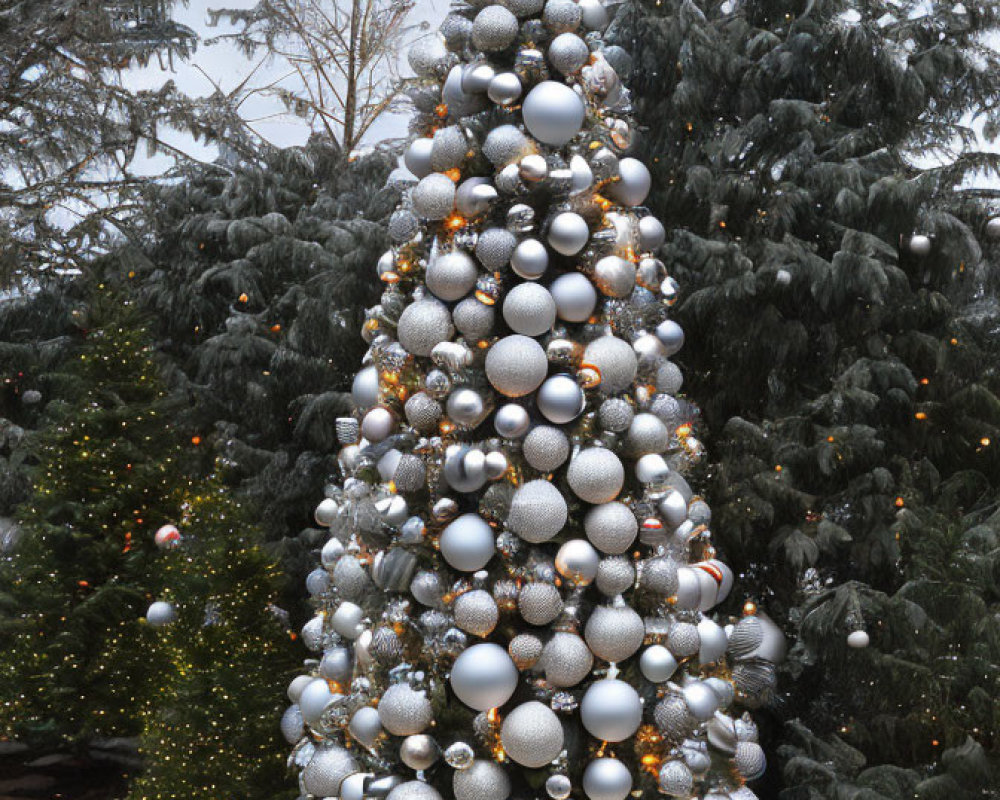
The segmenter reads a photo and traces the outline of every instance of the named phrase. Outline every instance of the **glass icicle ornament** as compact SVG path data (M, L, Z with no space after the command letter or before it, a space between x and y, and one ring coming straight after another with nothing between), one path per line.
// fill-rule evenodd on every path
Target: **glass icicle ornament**
M732 589L733 575L711 548L711 512L683 477L700 452L690 404L678 397L681 373L669 359L684 343L683 330L670 318L678 287L656 255L667 231L641 206L652 186L648 169L624 151L630 141L629 100L600 38L611 16L600 0L513 0L455 11L413 58L436 52L449 70L421 70L423 90L441 101L416 117L406 163L418 179L396 212L392 248L376 267L386 286L381 303L369 312L370 352L354 383L354 416L337 421L342 476L317 509L316 520L331 531L321 562L331 581L310 580L319 611L308 639L317 659L285 720L286 735L301 732L296 759L313 752L300 777L302 793L397 798L537 796L543 783L550 797L619 800L636 791L697 798L754 797L745 784L763 769L763 753L739 707L765 701L784 650L783 635L754 605L740 621L708 616ZM527 42L549 42L546 53Z

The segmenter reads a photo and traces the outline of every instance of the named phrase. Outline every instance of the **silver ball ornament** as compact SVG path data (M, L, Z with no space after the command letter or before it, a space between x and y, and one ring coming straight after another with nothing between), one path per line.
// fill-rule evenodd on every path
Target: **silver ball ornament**
M442 800L440 793L431 785L423 781L416 780L407 782L401 783L393 788L386 797L385 800Z
M907 247L912 254L923 257L929 254L932 248L932 240L926 235L918 234L910 237L907 241Z
M518 161L530 151L529 140L519 128L508 124L493 128L487 135L482 146L482 152L495 167L503 167Z
M682 689L683 698L690 712L694 718L702 722L706 721L711 718L719 706L720 700L717 694L704 682L696 680L691 680Z
M666 236L666 232L664 226L656 217L650 216L644 216L638 221L637 228L639 239L639 247L642 252L652 252L658 249L664 243Z
M476 63L474 64L469 64L463 73L462 82L462 87L465 92L472 93L481 93L486 92L489 85L496 73L494 68L489 63Z
M494 308L483 303L474 297L468 297L457 304L453 310L452 314L454 325L462 335L471 340L475 341L487 339L493 332L495 327L495 312Z
M552 472L563 464L567 460L570 450L569 440L561 430L552 426L540 425L532 429L525 438L522 447L523 455L530 466L544 473Z
M154 627L161 627L169 625L175 621L177 615L176 610L172 603L165 601L154 601L148 608L145 615L145 618L148 624Z
M456 387L450 394L446 403L446 409L448 417L451 421L462 427L475 427L481 422L487 412L485 401L479 390L466 387Z
M687 800L693 791L694 780L691 771L682 760L670 760L663 764L659 773L658 780L659 790L666 795Z
M560 575L572 584L580 586L588 586L596 577L599 565L600 557L595 549L588 541L581 539L572 539L562 544L556 555L554 563L557 571Z
M580 451L570 462L567 472L567 480L574 493L581 499L588 503L599 504L610 502L618 496L624 484L624 468L620 459L614 452L605 448L591 447Z
M437 256L430 262L425 274L425 282L428 289L442 301L455 301L461 299L471 291L475 285L478 274L478 268L470 256L461 250L457 250Z
M334 647L324 652L319 669L320 675L324 678L346 684L350 679L353 669L353 657L347 647Z
M454 333L450 312L443 304L435 300L425 299L413 303L405 308L400 316L397 328L398 341L407 352L413 355L425 357L429 356L434 347L441 342L450 340Z
M429 137L420 137L411 142L404 153L404 166L419 179L425 178L435 171L431 164L431 155L433 150L434 140Z
M411 769L419 771L427 769L435 763L439 754L439 749L433 737L425 734L415 734L405 738L400 746L400 757L404 764Z
M556 70L564 75L571 75L577 73L588 61L590 57L590 51L585 41L575 34L567 32L557 35L549 44L547 55L550 62Z
M733 757L733 763L737 771L746 780L754 780L762 775L766 769L766 759L763 749L756 742L738 742Z
M461 128L455 124L437 130L432 137L432 146L430 156L430 165L433 172L441 172L460 167L467 155L469 149L469 145Z
M536 239L529 238L520 242L514 250L510 261L511 267L518 276L526 280L535 280L542 276L548 268L549 260L548 252L543 244Z
M670 433L665 425L657 416L647 413L640 413L633 418L626 436L626 442L630 455L639 456L649 453L662 453L666 451L670 440Z
M531 336L539 336L551 329L556 320L556 304L548 289L536 283L526 282L513 287L504 299L503 306L503 316L508 325L515 333Z
M429 726L433 719L433 710L425 692L416 690L406 683L398 683L387 688L378 705L378 712L383 727L390 733L397 736L407 736L420 733Z
M363 608L352 602L346 601L340 603L330 619L331 626L335 632L348 639L355 639L362 633L364 613Z
M290 682L286 692L289 700L294 704L298 704L303 691L315 678L309 675L298 675Z
M557 424L566 424L580 415L585 407L585 397L582 389L574 378L568 375L560 374L547 379L541 386L536 397L536 403L539 411L550 421Z
M580 715L583 726L591 735L600 740L615 742L622 741L635 733L642 721L642 703L636 690L626 682L615 679L603 679L592 684L585 693L580 704Z
M522 437L528 432L530 425L530 418L525 408L519 404L509 403L498 409L494 418L494 428L499 435L506 439L518 439Z
M408 55L408 64L419 77L432 78L437 76L448 62L449 56L445 41L439 34L435 33L418 39L410 48Z
M494 630L499 618L499 610L495 600L489 593L483 590L473 590L460 595L455 601L453 609L456 625L465 632L482 637L488 636Z
M546 625L553 621L561 612L563 607L562 598L557 588L550 583L540 582L532 582L524 585L518 595L518 610L524 620L533 625Z
M510 106L520 98L523 90L520 79L514 72L503 72L494 76L487 90L487 95L491 101L501 106Z
M442 532L439 539L439 547L443 558L452 568L464 572L475 572L485 567L495 553L495 535L492 529L478 514L468 513L459 517L449 524Z
M517 668L505 649L496 644L490 643L480 643L472 646L461 653L453 664L450 675L450 683L457 697L466 705L478 711L485 711L505 704L513 694L517 686L519 677Z
M582 19L582 11L578 5L571 0L547 0L542 17L543 21L550 32L556 34L577 29Z
M506 800L511 791L511 784L506 772L502 766L491 759L475 759L468 768L456 771L453 775L453 791L455 800Z
M507 755L515 762L529 768L541 768L556 758L562 749L564 737L562 726L557 716L548 706L536 701L529 701L517 707L509 713L503 721L501 728L501 742Z
M856 649L862 649L868 647L870 640L869 634L863 630L851 631L847 638L847 643L849 647Z
M509 397L520 397L531 393L541 385L548 371L548 361L544 350L538 342L526 336L516 334L504 338L497 342L489 349L485 361L485 370L490 383L502 394Z
M449 216L454 209L455 195L455 184L451 179L441 173L431 173L421 179L411 192L411 198L414 209L422 218L429 220L441 220Z
M592 652L603 660L614 663L625 660L637 652L645 636L645 627L642 619L634 609L624 605L596 606L585 625L584 637Z
M652 645L643 652L639 662L640 670L645 678L653 683L662 683L670 679L677 670L678 662L670 651L662 645Z
M361 428L361 433L364 438L373 443L381 442L394 433L397 427L397 422L393 413L383 406L376 406L368 411L362 419Z
M572 783L567 775L560 773L551 774L546 780L545 785L546 794L553 800L568 800L572 792Z
M573 256L580 252L586 245L590 237L590 229L583 217L574 212L562 212L553 219L548 232L547 238L551 247L562 255Z
M668 357L673 355L679 351L682 347L684 342L684 335L683 330L677 323L672 320L666 320L659 325L656 330L656 337L663 343Z
M632 511L622 503L610 502L595 506L589 509L584 519L584 529L587 537L601 552L609 554L624 554L635 540L638 530L638 523Z
M1000 239L1000 217L993 217L986 223L985 230L986 237L992 239Z
M560 532L565 525L568 517L568 508L562 493L550 482L541 479L525 482L514 492L506 522L506 527L530 543L540 543L550 540Z
M619 161L619 180L611 184L608 188L608 194L614 199L628 206L640 206L646 198L651 187L651 175L647 167L639 160L632 158L624 158Z
M565 274L557 278L550 286L550 292L555 302L557 314L559 318L569 322L582 322L587 320L593 313L597 300L597 294L594 286L588 278L581 273L575 272Z
M493 271L501 269L507 265L517 245L517 239L515 235L505 228L488 228L479 235L475 249L475 255L488 270Z
M302 772L301 777L303 788L309 793L318 797L336 796L340 794L341 785L348 776L359 771L359 765L345 748L334 745L317 748Z
M609 398L604 400L598 410L598 421L603 431L622 432L629 428L634 417L634 412L630 403L622 398Z
M534 16L541 12L545 4L545 0L500 0L502 4L518 17L523 18Z
M716 663L725 653L728 646L728 638L723 627L712 620L704 617L697 625L699 640L698 660L701 665Z
M615 556L602 559L599 565L597 576L595 580L595 585L602 594L608 597L614 597L626 591L633 586L636 577L634 567L630 559L624 556Z
M624 800L631 792L633 784L631 772L622 762L614 758L605 757L595 759L588 764L584 771L582 782L584 791L591 800Z
M434 606L439 603L444 593L440 579L435 573L427 571L421 571L414 576L410 583L410 592L419 603L426 606ZM469 571L476 571L482 567L478 567Z
M404 413L410 425L420 432L430 432L436 430L443 413L440 404L425 392L417 392L409 397L404 406Z
M379 381L378 369L374 366L368 366L361 369L356 375L352 384L352 400L356 408L363 410L370 408L378 403Z
M304 721L300 709L296 703L288 706L282 716L280 726L282 734L285 739L289 744L296 745L305 733Z
M582 127L585 115L585 107L582 98L565 84L553 81L543 81L532 89L525 98L522 107L522 114L525 126L534 137L543 143L555 146L562 146L575 137ZM576 3L567 4L575 7Z
M631 294L635 286L636 272L635 266L629 261L616 255L609 255L599 260L594 267L594 282L604 295L616 298L626 298Z
M381 721L377 709L370 706L361 706L352 716L347 729L356 741L367 747L372 747L382 730Z
M507 9L499 5L489 5L478 13L473 22L472 39L475 47L484 52L496 52L504 50L514 42L519 29L517 18Z
M547 682L558 688L568 688L577 685L586 678L592 668L593 656L585 641L574 633L559 631L554 634L542 651L539 666L543 672Z
M540 639L532 634L518 634L509 642L508 651L515 665L521 670L530 669L537 664L543 652L543 645Z
M583 355L583 363L596 368L601 377L600 389L607 394L618 393L630 387L636 376L638 367L638 361L634 350L626 341L610 335L598 338L587 345Z
M326 707L335 697L325 679L316 678L306 685L299 697L298 702L304 720L311 725L318 723Z

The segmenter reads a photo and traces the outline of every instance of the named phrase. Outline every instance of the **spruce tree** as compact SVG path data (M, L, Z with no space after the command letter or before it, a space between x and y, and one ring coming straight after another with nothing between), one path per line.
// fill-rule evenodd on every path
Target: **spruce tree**
M979 151L966 121L977 114L994 131L1000 62L982 38L1000 22L994 5L758 2L698 4L668 1L630 6L618 18L618 37L632 49L637 111L655 177L650 207L674 229L660 254L685 288L676 310L691 339L682 354L690 395L701 401L712 463L708 471L720 546L789 633L798 635L766 748L785 757L785 769L768 772L769 792L790 798L839 797L867 789L874 798L939 797L942 786L975 794L995 780L997 720L982 704L998 687L983 663L994 663L996 586L989 520L1000 490L996 285L987 256L995 246L987 192L962 189L962 180L980 170L996 175L996 157ZM941 561L960 552L967 562L948 570Z

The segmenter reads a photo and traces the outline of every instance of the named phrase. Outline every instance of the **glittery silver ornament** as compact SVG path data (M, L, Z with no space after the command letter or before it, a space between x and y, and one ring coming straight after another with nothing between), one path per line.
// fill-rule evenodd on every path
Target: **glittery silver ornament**
M512 288L503 301L503 316L508 325L515 333L531 336L539 336L552 328L556 317L556 307L554 299L546 288L538 284L529 282L520 284Z
M624 483L624 467L616 454L607 448L590 447L580 451L570 462L567 472L567 481L575 494L581 499L589 503L598 504L610 502L618 496Z
M679 583L678 574L678 566L675 560L668 556L660 556L648 560L643 563L640 579L640 583L646 591L663 599L673 596L677 591Z
M509 106L516 102L521 96L523 89L520 78L513 72L503 72L495 75L487 90L487 95L491 101L501 106Z
M528 139L521 130L513 125L508 124L493 128L487 135L482 146L482 152L495 167L502 167L517 161L528 152L530 147Z
M404 406L404 413L410 425L419 431L425 433L435 431L442 416L442 409L439 403L424 392L417 392L409 397Z
M761 659L780 664L785 654L786 644L781 630L765 614L744 616L736 625L729 637L729 651L736 659Z
M424 691L414 689L407 683L398 683L387 688L378 704L378 712L383 727L390 733L397 736L407 736L420 733L429 726L433 719L432 707Z
M515 762L529 768L541 768L556 758L562 749L564 736L562 726L558 718L550 708L537 701L529 701L513 709L503 721L501 728L501 743L507 755Z
M609 597L615 597L631 588L635 580L635 570L629 558L622 556L603 558L599 565L595 585L602 594Z
M448 49L460 54L471 41L472 27L472 21L460 14L452 12L448 14L442 22L439 31Z
M526 583L521 589L518 598L518 609L523 619L531 625L546 625L554 620L562 610L563 605L561 596L558 589L550 583L540 582Z
M663 764L659 773L658 782L660 792L669 796L686 799L690 797L693 790L694 780L691 771L682 760L670 760Z
M642 703L636 690L626 682L615 679L605 679L594 682L586 691L580 705L581 722L586 730L598 740L619 742L633 735L638 729L642 719Z
M423 781L410 781L399 784L388 793L385 800L442 800L440 793L431 785Z
M583 363L596 368L601 376L600 390L609 394L620 392L630 387L637 374L638 362L635 352L627 342L614 336L603 336L589 343L583 353Z
M584 519L584 529L587 537L601 552L609 554L620 554L626 552L637 536L638 523L632 511L622 503L610 502L595 506L588 511Z
M639 456L649 453L662 453L666 451L670 440L670 433L662 421L655 415L648 413L642 413L635 416L629 427L626 440L630 455Z
M604 4L603 0L578 0L578 4L581 10L582 20L583 26L589 30L601 32L608 26L610 19L608 11Z
M405 453L399 460L392 478L396 491L403 493L417 491L424 487L426 482L426 468L423 461L420 457Z
M400 343L407 352L417 356L429 356L434 347L441 342L450 340L454 333L451 316L446 306L436 300L426 299L413 303L405 308L400 317L397 329L397 337Z
M461 128L455 124L437 130L433 136L430 157L430 164L432 171L442 173L454 168L459 168L467 156L469 145Z
M751 698L761 697L774 688L776 681L776 675L774 666L767 662L757 661L735 664L732 669L732 680L736 689Z
M431 78L440 76L449 61L449 55L444 38L440 34L435 33L418 39L410 48L408 54L408 64L419 77Z
M463 594L456 599L453 609L456 625L463 630L471 634L482 637L489 635L495 627L499 618L499 612L496 602L490 594L483 590L473 590Z
M567 632L556 632L544 646L539 663L547 681L555 687L566 688L576 686L588 676L593 664L593 655L584 640L576 634Z
M391 215L387 225L387 229L390 237L393 242L399 244L408 241L419 233L420 223L418 219L411 211L405 209L401 209L396 211Z
M509 397L519 397L531 393L540 386L548 371L548 362L544 350L538 342L531 338L516 334L504 338L497 342L489 349L485 361L485 370L490 383L502 394Z
M544 0L500 0L502 4L518 17L523 18L534 16L541 12L544 6Z
M533 668L539 660L543 652L543 646L541 640L533 634L519 634L509 641L508 652L516 666L521 670Z
M489 5L480 11L474 19L472 35L473 45L478 49L485 52L495 52L504 50L512 44L517 35L519 27L517 19L509 10L499 5Z
M670 629L667 645L672 654L678 658L684 658L696 654L700 646L700 639L697 628L694 624L683 622L677 622Z
M633 784L631 772L622 762L614 758L603 757L594 759L585 768L582 780L584 791L591 800L624 800L630 794Z
M588 619L584 632L584 637L593 654L607 661L617 663L630 657L640 648L645 634L645 629L642 619L634 609L624 605L596 606Z
M296 703L288 706L283 714L280 724L282 735L289 744L296 745L305 733L304 722L300 708Z
M490 527L478 514L468 513L457 518L446 527L439 538L439 547L444 560L454 569L465 572L475 572L485 567L495 552L495 535Z
M332 578L338 594L342 599L359 600L371 587L367 571L358 559L350 555L346 555L339 560L334 568Z
M590 51L585 41L575 34L567 32L557 35L549 44L547 55L550 62L556 70L565 75L571 75L576 73L586 64L590 57Z
M543 244L536 239L529 238L520 242L514 250L510 261L512 269L520 277L526 280L535 280L543 275L548 268L549 260L548 252Z
M438 746L431 736L424 734L415 734L404 739L400 746L400 757L404 764L414 770L424 770L430 767L437 760L439 752Z
M532 89L525 98L522 105L522 115L526 128L535 138L544 143L555 146L563 146L578 134L585 118L585 107L582 98L568 86L562 83L553 81L543 81ZM568 2L567 5L575 7L575 3Z
M624 298L630 295L635 285L636 269L632 263L616 255L609 255L599 260L594 267L594 282L604 295L616 298Z
M565 274L557 278L550 286L550 291L555 302L558 317L569 322L583 322L589 318L593 312L597 301L597 293L591 281L583 274L574 272Z
M432 173L420 179L417 185L412 189L411 196L415 212L426 220L442 220L451 214L454 208L455 194L455 185L452 180L445 175L438 173Z
M455 800L505 800L510 795L511 787L510 780L504 768L493 760L475 759L468 768L456 771L453 775L453 790Z
M543 473L552 472L563 464L569 456L570 448L569 440L561 430L552 426L540 425L532 429L525 438L522 447L523 454L529 465Z
M736 746L733 762L738 773L746 780L755 780L763 774L766 768L766 759L763 749L755 742L739 742Z
M349 752L340 746L332 745L317 748L311 759L302 771L301 778L303 788L309 793L318 797L335 796L339 794L342 782L348 776L359 771L359 766Z
M559 424L564 424L570 422L581 414L585 406L585 399L583 391L577 382L572 376L562 374L553 376L545 381L540 388L536 400L539 411L550 421Z
M461 250L456 250L451 252L442 254L432 260L426 270L425 281L428 289L441 300L448 301L459 300L471 291L475 285L479 270L470 256Z
M613 432L622 432L628 429L634 417L634 412L631 405L625 400L621 398L608 398L603 402L598 410L598 421L602 429Z
M542 18L549 31L554 34L573 31L579 27L582 19L582 11L574 0L548 0L545 5Z
M493 307L484 304L474 297L468 297L457 304L452 313L454 325L462 335L472 340L482 340L488 338L493 332L495 325L495 311Z
M692 716L683 697L677 694L667 694L654 708L653 716L655 724L668 740L679 741L687 737L697 724L697 720Z
M478 237L475 249L475 255L486 268L492 271L499 270L509 264L511 256L517 245L517 239L515 235L505 228L488 228Z
M466 705L478 711L485 711L505 704L513 694L518 684L518 673L517 668L508 653L500 646L492 643L482 643L471 646L459 655L452 667L450 675L450 683L457 697Z

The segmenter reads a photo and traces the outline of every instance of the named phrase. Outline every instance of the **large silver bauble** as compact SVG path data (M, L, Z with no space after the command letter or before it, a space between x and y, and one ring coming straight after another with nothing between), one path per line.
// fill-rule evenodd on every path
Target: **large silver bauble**
M478 274L477 266L469 255L459 249L439 256L432 260L426 270L425 281L427 288L440 299L446 301L457 301L470 292L475 285Z
M429 726L433 718L432 706L425 692L416 690L406 683L398 683L387 688L378 705L378 712L383 727L392 734L398 736L407 736L420 733Z
M601 552L609 554L620 554L626 552L637 536L638 523L632 511L622 503L610 502L595 506L588 511L584 519L584 529L587 537Z
M515 333L531 336L539 336L552 328L556 318L556 304L548 289L536 283L526 282L513 287L504 299L503 306L503 316L508 325Z
M453 775L453 791L455 800L505 800L510 795L511 787L510 780L502 766L493 760L481 759L475 759L468 768L455 771Z
M514 103L521 96L523 89L520 79L514 72L503 72L495 75L487 90L487 95L491 101L501 106L508 106Z
M614 597L626 591L633 586L635 579L635 570L631 560L625 556L612 556L601 560L595 581L595 585L602 594L608 597Z
M300 709L297 704L293 704L287 707L282 717L280 725L282 734L285 739L290 745L296 745L305 733L304 720Z
M478 711L485 711L505 704L513 694L518 684L518 670L507 651L498 645L491 643L480 643L472 646L461 653L453 664L450 676L450 683L457 697L466 705Z
M540 425L532 429L525 438L522 447L522 452L529 465L543 473L552 472L564 463L569 456L570 448L569 440L561 430L552 426Z
M436 300L424 299L407 306L400 316L397 328L397 339L406 351L412 355L428 357L436 344L450 340L454 333L451 316L446 306Z
M594 547L587 541L583 539L571 539L562 544L558 551L554 562L556 569L562 577L572 584L580 586L587 586L595 579L597 574L600 558Z
M440 794L433 786L423 781L415 780L402 783L394 787L386 796L385 800L443 800Z
M529 337L515 334L504 338L497 342L489 349L485 361L485 370L490 383L502 394L509 397L519 397L531 393L541 385L548 371L548 361L544 350L538 342Z
M632 776L628 768L620 761L614 758L604 757L595 759L588 764L584 771L582 782L584 791L591 800L624 800L630 794L633 785Z
M599 740L615 742L622 741L635 733L642 721L642 703L636 690L626 682L615 679L603 679L592 684L584 695L580 705L581 722L586 730Z
M440 550L444 559L452 568L464 572L474 572L484 568L495 553L495 536L491 528L478 514L468 513L459 517L449 524L441 534L439 541Z
M640 648L645 635L645 627L642 619L634 609L624 605L596 606L585 625L584 637L593 654L607 661L617 663L630 657Z
M381 721L377 709L370 706L363 706L354 712L348 725L348 729L353 738L366 747L372 747L382 730Z
M570 462L567 472L567 480L571 488L578 497L586 502L594 504L608 503L617 497L624 485L624 468L620 459L615 453L606 448L591 447L580 451Z
M644 651L640 659L640 669L644 677L652 683L662 683L670 679L677 670L678 663L671 652L665 647L661 645L652 645Z
M582 322L587 320L593 312L597 301L597 293L591 281L584 275L577 272L565 274L557 278L550 286L550 291L555 301L558 318L570 322Z
M489 592L482 590L473 590L460 595L455 601L453 609L456 625L462 630L477 636L484 637L489 635L495 627L499 618L499 612L496 602Z
M575 34L566 32L558 35L550 42L547 54L549 61L555 69L564 75L571 75L577 73L588 61L590 57L590 51L585 41Z
M528 139L519 128L508 124L493 128L487 135L482 146L482 152L493 165L499 168L518 161L531 150Z
M560 532L566 523L568 516L567 504L561 492L550 482L543 480L533 480L521 485L514 493L506 522L507 528L531 543L540 543L550 540Z
M587 345L583 355L583 363L596 368L601 377L600 390L610 395L621 392L630 387L637 374L638 362L633 348L623 340L611 335L598 338Z
M431 164L431 154L433 150L434 139L428 137L421 137L411 141L404 154L404 163L407 169L419 179L429 176L434 170Z
M548 252L543 244L536 239L530 238L520 242L514 250L510 262L513 271L520 277L526 280L536 280L544 274L548 266L549 260Z
M635 286L636 270L635 266L629 261L616 255L609 255L599 260L594 268L594 282L604 295L617 298L626 298L631 294Z
M573 256L580 252L586 245L590 237L589 226L582 216L574 212L562 212L553 219L547 235L549 244L558 252L567 256Z
M514 42L519 29L517 18L509 10L499 5L489 5L479 12L473 22L472 40L475 47L485 52L495 52L504 50Z
M497 410L494 419L494 427L499 435L507 439L519 439L528 432L530 425L530 417L524 407L515 403L508 403Z
M425 734L415 734L404 739L400 746L400 758L407 767L416 770L425 770L435 763L439 754L439 749L433 737Z
M495 312L494 308L481 302L476 297L468 297L457 304L453 310L452 315L454 324L460 333L468 339L475 341L487 339L492 335L495 325Z
M584 640L574 633L560 631L555 633L542 650L539 665L543 672L547 681L555 687L564 688L575 686L585 679L590 672L593 662L593 655Z
M445 175L438 173L431 173L421 179L411 192L411 197L414 209L418 215L427 220L441 220L449 216L454 209L455 195L455 183Z
M563 146L578 134L584 121L585 108L582 98L565 84L553 81L544 81L532 89L525 98L522 107L522 114L525 126L534 137L543 143L555 146Z
M340 792L341 785L345 778L359 770L358 764L347 750L335 745L317 748L312 757L303 770L301 777L303 788L309 793L318 797L337 796Z
M558 424L566 424L580 415L585 407L585 397L582 389L572 375L560 374L547 379L541 386L536 397L536 403L539 410L549 421Z
M536 701L529 701L517 707L508 714L501 725L501 742L507 755L515 762L529 768L541 768L556 758L562 749L564 737L562 726L557 716L548 706Z
M532 582L524 585L518 595L518 609L523 619L531 625L546 625L553 621L561 612L563 607L562 598L558 589L550 583L542 582Z
M365 367L358 372L354 379L352 386L352 400L356 408L360 410L366 410L378 403L379 379L378 369L374 365Z
M502 4L518 17L523 18L534 16L541 12L545 4L545 0L500 0Z

